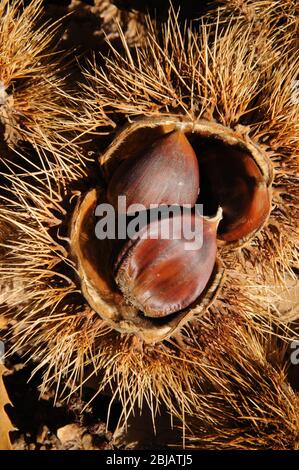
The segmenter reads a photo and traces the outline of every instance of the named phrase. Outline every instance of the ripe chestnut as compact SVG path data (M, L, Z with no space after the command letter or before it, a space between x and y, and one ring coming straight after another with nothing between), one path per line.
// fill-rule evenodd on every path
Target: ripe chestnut
M210 207L211 213L220 205L223 210L223 217L218 230L218 238L226 242L246 241L247 237L253 235L263 224L267 218L271 207L270 189L267 185L260 169L252 157L247 152L233 146L228 147L218 142L202 144L202 157L199 162L202 179L202 189L199 201L204 203L204 209Z
M205 218L197 214L181 214L154 221L145 226L138 232L137 239L128 241L119 255L115 265L115 281L129 303L143 312L146 317L163 317L188 307L201 295L207 285L212 273L216 258L216 233L221 214L221 209L215 218L211 219ZM192 236L187 238L186 233L187 228L191 228Z
M195 152L183 132L175 131L157 139L142 154L137 157L124 160L118 167L114 173L108 185L107 199L116 209L118 204L118 195L126 196L127 209L131 204L142 204L146 209L150 209L150 204L164 204L169 205L176 204L181 206L186 205L194 206L198 197L199 189L199 176L198 161Z

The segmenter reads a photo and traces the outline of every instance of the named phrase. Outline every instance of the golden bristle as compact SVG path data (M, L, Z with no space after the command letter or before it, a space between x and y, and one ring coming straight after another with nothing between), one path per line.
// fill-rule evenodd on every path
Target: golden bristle
M286 344L280 343L276 336L256 334L253 330L236 325L234 331L239 340L234 342L233 335L223 345L223 355L217 358L218 378L217 382L210 381L210 385L207 392L201 391L198 396L198 405L188 423L189 427L187 434L187 447L204 449L259 450L297 450L299 445L299 428L298 395L292 389L288 382L287 373L288 360ZM233 343L234 350L232 355L230 350Z
M43 15L42 0L34 0L25 8L22 0L0 0L0 122L3 127L3 134L0 138L5 140L9 146L16 147L19 141L26 141L44 146L47 138L54 144L65 145L66 135L68 140L72 139L76 130L76 105L67 90L64 68L61 57L54 46L57 41L59 25L58 23L43 23ZM5 152L1 152L1 160L7 158Z
M298 29L298 6L296 0L215 0L210 3L209 17L215 17L215 14L220 17L222 22L228 22L231 18L240 23L244 23L254 21L257 29L262 28L266 28L270 31L274 32L277 26L283 25L285 29L282 29L280 38L283 39L285 31L292 32L294 35ZM297 38L293 37L294 45L296 42Z

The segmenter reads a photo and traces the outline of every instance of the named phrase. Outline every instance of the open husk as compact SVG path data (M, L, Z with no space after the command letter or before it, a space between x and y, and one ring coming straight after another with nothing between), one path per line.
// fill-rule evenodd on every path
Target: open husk
M156 343L174 334L178 330L195 315L202 315L215 299L222 283L224 273L219 261L215 264L212 275L205 290L191 306L164 319L164 321L146 318L134 307L126 302L122 293L118 290L113 282L112 273L113 266L112 255L112 249L107 241L97 240L95 236L95 220L94 211L101 198L100 192L94 189L84 196L75 209L71 226L70 239L71 250L75 258L80 279L82 292L89 304L113 329L124 333L135 334L146 342Z
M261 170L264 183L269 190L269 206L256 230L252 230L244 240L223 243L237 249L234 255L224 245L222 252L224 264L239 263L244 270L253 269L266 283L268 277L283 284L288 276L294 277L293 269L298 263L298 252L296 246L296 236L298 216L297 166L298 152L298 107L294 88L298 72L298 58L293 47L289 47L294 35L294 17L286 15L282 26L277 17L276 29L266 27L268 17L275 18L277 8L268 6L264 19L257 30L254 20L222 22L217 16L204 18L190 29L180 26L177 15L172 11L166 24L160 27L149 19L144 47L130 49L123 38L123 49L120 53L111 46L111 52L104 71L94 66L85 74L90 83L84 90L84 105L90 119L90 128L95 129L97 120L101 129L100 119L106 118L106 125L111 127L110 148L101 152L100 160L104 167L106 177L119 158L123 158L139 143L138 132L145 139L145 134L142 130L136 131L134 143L130 142L121 156L117 149L123 138L129 139L138 127L148 127L146 134L153 135L157 123L165 123L165 133L168 125L181 127L188 126L193 136L201 126L206 126L208 132L221 135L221 141L232 140L249 150L249 154ZM279 40L285 33L285 42Z

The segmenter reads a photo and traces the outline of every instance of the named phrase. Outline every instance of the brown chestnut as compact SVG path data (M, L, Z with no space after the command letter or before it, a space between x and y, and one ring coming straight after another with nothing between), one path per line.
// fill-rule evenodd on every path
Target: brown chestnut
M208 283L214 267L216 256L216 233L218 224L221 217L221 209L214 218L206 218L196 214L184 214L176 215L172 218L166 218L151 222L140 230L136 240L128 241L119 256L115 265L115 280L127 300L149 317L162 317L181 310L192 304L204 290ZM186 237L186 227L190 227L194 235ZM197 227L201 227L200 237L198 237Z
M219 142L210 142L202 147L202 157L199 162L202 181L201 193L199 201L203 203L204 209L207 208L214 212L216 207L221 206L223 210L223 217L218 230L218 238L227 242L244 241L251 236L263 225L270 211L271 201L270 190L260 169L252 157L240 148L226 146Z
M185 134L179 131L175 131L159 138L141 155L123 161L115 171L108 185L107 197L109 202L117 209L118 203L118 195L126 196L126 204L128 209L131 204L142 204L146 209L150 209L150 204L164 204L169 205L176 204L181 206L188 205L194 206L198 197L199 189L199 173L197 157ZM136 211L127 211L129 214Z

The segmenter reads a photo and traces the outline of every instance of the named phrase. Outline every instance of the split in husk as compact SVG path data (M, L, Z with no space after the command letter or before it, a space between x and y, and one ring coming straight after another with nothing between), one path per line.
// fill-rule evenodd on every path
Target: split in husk
M75 258L81 285L82 292L91 307L115 330L129 334L135 334L144 341L155 343L172 335L196 314L203 314L215 298L220 289L223 278L223 270L219 262L215 264L211 277L204 291L190 307L179 309L173 316L157 319L146 318L139 309L127 302L113 280L113 241L98 241L95 236L95 227L96 223L94 214L96 206L101 200L101 195L94 189L88 193L77 206L74 213L71 227L70 244L72 253Z

